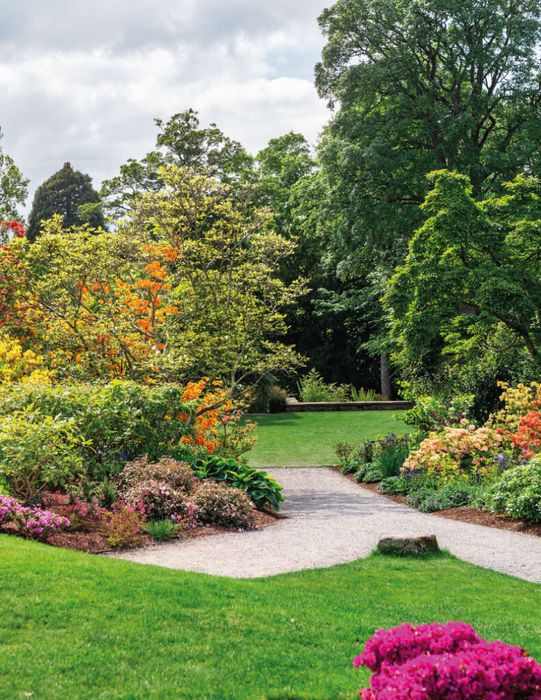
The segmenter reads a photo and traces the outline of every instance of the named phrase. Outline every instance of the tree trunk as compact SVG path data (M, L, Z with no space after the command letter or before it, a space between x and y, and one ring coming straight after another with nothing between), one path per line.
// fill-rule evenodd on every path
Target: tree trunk
M387 400L391 400L392 396L389 356L385 353L380 354L381 390L381 395Z

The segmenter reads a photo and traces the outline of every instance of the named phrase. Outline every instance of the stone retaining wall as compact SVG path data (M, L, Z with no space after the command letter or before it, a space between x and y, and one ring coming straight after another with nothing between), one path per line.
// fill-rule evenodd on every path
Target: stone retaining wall
M325 411L362 411L385 410L404 410L412 408L414 403L406 401L361 401L339 402L300 402L293 398L288 398L286 401L286 412L302 412Z

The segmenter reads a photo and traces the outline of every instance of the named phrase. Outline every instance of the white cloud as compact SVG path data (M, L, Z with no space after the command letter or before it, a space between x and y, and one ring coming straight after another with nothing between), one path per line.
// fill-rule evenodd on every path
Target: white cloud
M46 4L32 0L0 0L0 9L3 19L0 29L0 124L5 134L3 145L31 180L34 187L68 160L93 176L96 183L114 174L128 157L140 156L152 148L155 137L154 117L165 118L190 106L200 110L202 122L216 122L225 132L255 151L273 137L290 130L301 131L313 142L329 114L313 88L313 69L323 43L315 19L326 4L320 0L273 0L176 0L48 0Z

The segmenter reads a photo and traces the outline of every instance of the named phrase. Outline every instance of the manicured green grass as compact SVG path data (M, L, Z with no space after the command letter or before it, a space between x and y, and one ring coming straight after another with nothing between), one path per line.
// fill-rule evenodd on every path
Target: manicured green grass
M466 564L449 557L420 560L373 557L347 565L257 580L232 580L174 571L74 553L0 535L0 699L9 700L28 698L39 700L123 699L320 700L354 699L356 688L368 678L352 668L351 659L377 627L389 627L405 621L416 622L466 620L489 639L500 638L510 643L523 645L541 660L541 587Z
M360 411L356 412L324 412L260 414L247 417L258 424L258 442L248 456L249 463L255 467L288 466L328 466L338 463L334 447L341 442L358 442L391 432L401 434L407 431L407 427L400 419L404 412L398 411Z

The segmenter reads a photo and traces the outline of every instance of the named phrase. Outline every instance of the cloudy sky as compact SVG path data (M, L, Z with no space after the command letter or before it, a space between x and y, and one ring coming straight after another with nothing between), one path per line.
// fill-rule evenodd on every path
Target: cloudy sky
M130 157L142 156L153 147L155 136L154 117L165 117L191 106L200 111L202 122L213 122L254 152L273 137L291 130L303 132L313 143L329 114L313 88L313 69L324 43L315 19L330 0L111 0L0 0L0 126L4 133L3 147L32 181L32 189L66 161L93 176L95 184L116 173L119 165Z

